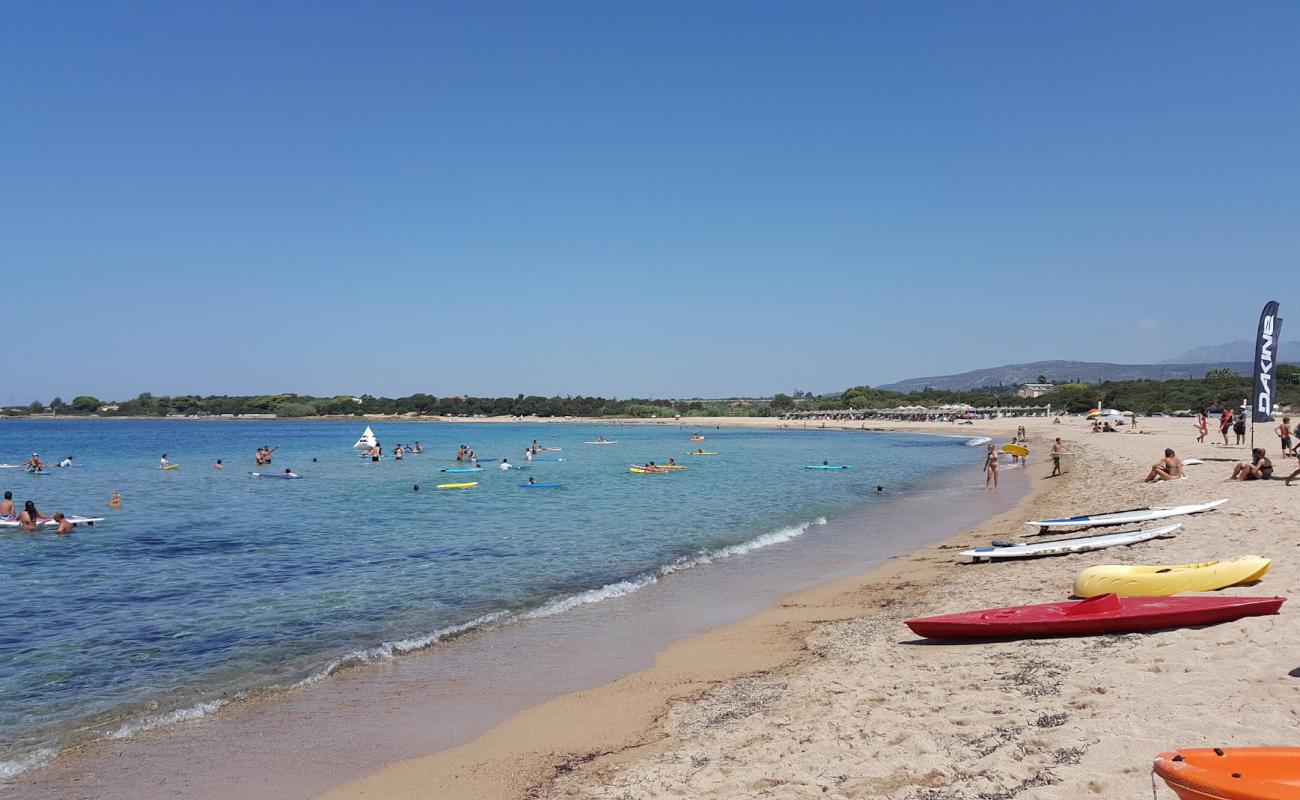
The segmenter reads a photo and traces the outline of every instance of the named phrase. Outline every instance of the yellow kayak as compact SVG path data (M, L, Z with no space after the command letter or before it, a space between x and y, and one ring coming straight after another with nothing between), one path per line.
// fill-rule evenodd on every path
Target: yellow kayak
M1073 591L1075 596L1087 598L1113 592L1121 596L1167 596L1182 592L1204 592L1258 580L1268 571L1272 560L1256 556L1244 556L1233 560L1162 566L1131 566L1113 565L1095 566L1082 570L1076 578Z
M629 467L629 472L637 474L665 474L665 470L661 469L657 469L651 470L639 467Z
M461 482L459 483L453 483L439 484L435 487L438 489L463 489L472 488L478 485L478 482Z

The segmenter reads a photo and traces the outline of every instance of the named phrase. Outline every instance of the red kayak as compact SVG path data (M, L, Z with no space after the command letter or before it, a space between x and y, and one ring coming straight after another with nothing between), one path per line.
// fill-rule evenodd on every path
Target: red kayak
M1084 600L982 610L915 619L905 622L914 633L927 638L973 639L1043 637L1148 631L1162 629L1220 623L1248 616L1276 614L1286 598L1217 597L1213 596L1121 597L1112 593Z

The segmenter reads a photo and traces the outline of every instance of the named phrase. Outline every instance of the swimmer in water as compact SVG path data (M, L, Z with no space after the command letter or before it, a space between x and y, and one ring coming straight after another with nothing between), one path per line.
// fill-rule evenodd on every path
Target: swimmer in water
M58 523L57 530L57 534L62 535L66 535L72 532L74 527L73 524L68 521L62 512L55 512L53 519Z
M11 491L5 491L3 498L0 502L0 519L12 520L16 518L16 511Z

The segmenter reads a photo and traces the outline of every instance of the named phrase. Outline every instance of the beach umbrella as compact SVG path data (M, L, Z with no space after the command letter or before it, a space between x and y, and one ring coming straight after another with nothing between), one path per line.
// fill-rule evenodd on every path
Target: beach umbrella
M1102 410L1098 408L1094 408L1087 413L1087 417L1091 418L1102 415Z

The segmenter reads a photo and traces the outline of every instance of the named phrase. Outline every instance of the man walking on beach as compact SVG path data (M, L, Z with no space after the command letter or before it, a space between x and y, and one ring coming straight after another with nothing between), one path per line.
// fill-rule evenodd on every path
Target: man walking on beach
M1233 421L1233 414L1231 409L1225 407L1221 413L1220 424L1220 431L1223 438L1224 447L1229 445L1228 434Z
M1049 477L1056 476L1061 474L1061 456L1065 448L1059 436L1055 440L1051 450L1051 455L1053 463L1053 468Z
M1289 455L1295 455L1295 450L1292 446L1292 434L1290 417L1284 417L1281 423L1274 431L1280 437L1281 451L1284 456Z

